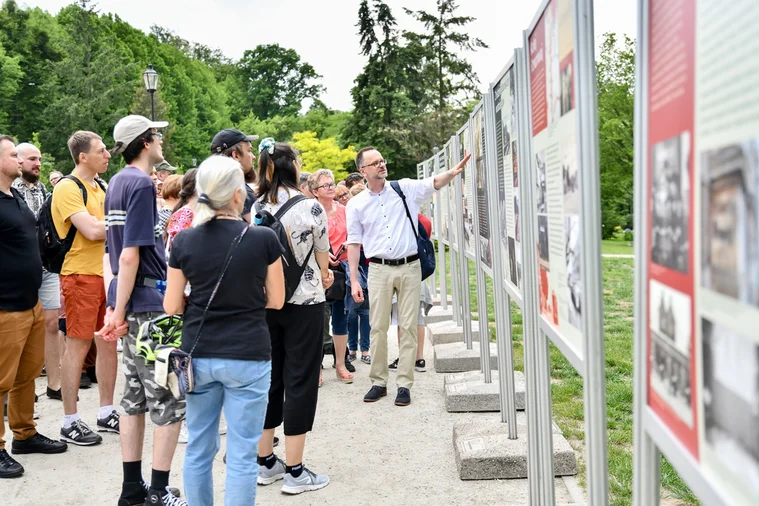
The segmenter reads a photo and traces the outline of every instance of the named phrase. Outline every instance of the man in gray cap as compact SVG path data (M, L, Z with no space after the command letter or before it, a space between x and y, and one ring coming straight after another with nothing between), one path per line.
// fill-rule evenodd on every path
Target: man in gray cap
M158 180L164 182L166 178L175 172L176 168L172 166L165 160L154 166Z
M244 173L247 193L242 216L249 224L251 221L251 210L256 197L254 191L256 179L255 168L255 157L251 142L258 139L258 135L247 135L236 129L225 129L216 134L213 139L211 145L211 154L216 155L226 156L237 160L241 165Z

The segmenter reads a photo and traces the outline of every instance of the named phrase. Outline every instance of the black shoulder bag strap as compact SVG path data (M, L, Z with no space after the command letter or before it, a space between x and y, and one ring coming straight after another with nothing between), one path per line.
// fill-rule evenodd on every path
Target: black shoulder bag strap
M405 196L399 185L398 181L391 181L391 186L396 193L401 197L407 216L411 224L412 230L414 234L417 242L419 238L418 236L418 232L415 226L408 207Z
M226 272L227 271L233 257L233 254L250 228L249 226L245 226L240 235L235 238L228 251L225 262L219 276L219 278L214 288L204 309L199 325L197 336L195 342L188 355L191 356L197 346L201 336L201 332L210 306L218 290Z

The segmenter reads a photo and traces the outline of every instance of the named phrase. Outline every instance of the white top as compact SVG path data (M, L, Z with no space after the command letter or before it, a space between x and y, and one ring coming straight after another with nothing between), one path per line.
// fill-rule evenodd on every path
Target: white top
M368 189L349 200L346 208L347 226L347 244L362 244L366 258L401 259L418 253L415 233L410 224L405 211L402 199L392 188L389 181L386 181L382 192L375 193ZM434 176L422 180L400 179L399 184L405 196L415 228L419 227L417 217L423 202L431 197L434 192Z
M313 251L303 272L299 286L288 303L298 305L311 305L325 302L325 296L321 276L321 272L315 257L315 252L325 252L329 250L329 243L327 229L327 219L325 210L316 199L306 199L296 204L284 215L280 221L287 231L291 249L297 262L302 265L313 246ZM267 203L263 205L263 209L274 215L288 199L301 194L296 190L280 188L277 194L278 204L274 205Z

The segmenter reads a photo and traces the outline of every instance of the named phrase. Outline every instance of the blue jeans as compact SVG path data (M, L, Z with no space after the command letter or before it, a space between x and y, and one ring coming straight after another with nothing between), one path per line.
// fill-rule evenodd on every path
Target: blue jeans
M354 311L348 311L348 349L354 351L358 349L359 333L360 330L360 347L362 352L368 352L370 344L370 333L371 329L369 319L369 309L362 309Z
M271 361L255 361L209 358L193 359L195 379L195 391L186 395L188 437L183 476L186 497L190 506L210 506L214 505L212 476L213 460L220 447L219 424L222 407L228 424L227 437L227 456L225 502L226 506L255 505L258 470L258 444L263 429L271 378Z

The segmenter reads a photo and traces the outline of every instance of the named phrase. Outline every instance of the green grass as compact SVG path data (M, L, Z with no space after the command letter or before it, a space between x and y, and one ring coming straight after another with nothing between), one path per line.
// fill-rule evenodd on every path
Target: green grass
M611 504L617 506L632 505L633 373L633 259L623 258L603 258L606 377L609 485ZM583 380L555 346L550 345L550 355L552 378L552 410L554 419L572 446L581 455L578 467L580 482L585 484L584 438ZM664 495L675 498L686 504L698 504L697 500L670 464L663 459L661 481ZM522 323L521 310L512 302L513 351L515 370L523 371ZM491 330L491 339L495 338L494 300L492 294L492 280L487 277L488 314ZM474 314L478 312L474 263L470 261L469 268L471 309ZM616 248L626 249L632 255L632 249L620 241L604 241L604 254L609 242ZM450 287L450 272L448 272L448 286Z
M620 255L618 254L632 255L634 254L634 250L633 246L629 243L625 241L617 240L602 240L602 254L613 254Z

